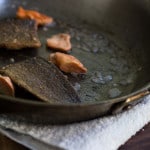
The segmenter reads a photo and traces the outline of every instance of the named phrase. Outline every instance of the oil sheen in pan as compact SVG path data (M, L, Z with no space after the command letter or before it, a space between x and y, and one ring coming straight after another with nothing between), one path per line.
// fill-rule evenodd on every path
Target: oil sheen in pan
M94 29L92 29L86 25L82 25L78 26L69 25L61 21L56 21L56 23L51 26L47 27L43 27L39 28L38 32L41 42L43 43L41 48L37 49L33 49L28 50L28 49L22 51L6 52L5 53L1 52L0 60L5 62L4 58L10 61L5 64L14 63L14 62L10 62L13 58L16 62L28 57L37 56L41 56L48 60L49 54L54 51L51 49L46 49L45 45L46 39L54 34L63 33L69 33L71 36L72 49L70 54L76 57L86 66L88 70L87 74L83 75L78 75L74 74L70 75L68 73L68 78L75 89L78 93L80 97L83 102L92 101L99 101L113 98L122 96L130 93L133 89L133 87L137 77L137 72L140 71L140 65L135 62L134 55L127 49L125 50L113 42L108 38L107 38L106 34L100 32ZM9 53L9 55L6 54Z

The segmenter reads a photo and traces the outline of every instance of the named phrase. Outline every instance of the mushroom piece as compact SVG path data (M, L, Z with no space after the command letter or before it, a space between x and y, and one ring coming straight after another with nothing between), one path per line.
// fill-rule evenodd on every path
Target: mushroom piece
M15 92L13 84L10 78L9 77L0 75L0 93L10 96L14 96Z
M49 16L47 16L34 10L26 10L21 7L19 7L16 14L18 18L23 19L29 19L34 20L37 24L38 25L42 25L51 24L53 22L53 18Z
M47 47L58 50L65 52L69 51L70 49L71 51L71 46L72 48L70 40L71 36L69 34L61 33L59 34L53 35L53 36L47 39Z
M62 70L63 72L68 73L78 73L78 74L82 73L86 73L87 71L87 70L84 66L78 59L73 56L66 54L58 52L50 54L49 60L52 62Z

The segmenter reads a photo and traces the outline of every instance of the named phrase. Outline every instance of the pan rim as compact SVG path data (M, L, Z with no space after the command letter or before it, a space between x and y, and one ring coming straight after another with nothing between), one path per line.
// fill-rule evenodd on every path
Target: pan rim
M31 101L28 101L28 99L21 98L8 96L4 95L0 95L0 99L4 99L4 100L16 103L19 103L29 105L35 106L48 107L82 107L89 106L98 105L111 103L115 103L122 102L128 98L138 94L146 91L150 91L150 83L148 83L148 84L141 88L135 91L123 96L116 98L103 100L101 101L97 101L86 103L65 103L67 104L63 103L64 104L58 103L48 103L35 101L31 99Z

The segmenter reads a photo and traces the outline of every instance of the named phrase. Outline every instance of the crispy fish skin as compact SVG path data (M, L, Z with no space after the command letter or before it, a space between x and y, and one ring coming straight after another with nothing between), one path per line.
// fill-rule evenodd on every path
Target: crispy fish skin
M41 43L38 37L37 32L37 26L34 21L28 20L10 19L0 20L0 48L12 49L16 50L24 48L39 48L41 45Z
M15 64L12 64L2 68L0 71L0 73L9 76L14 83L28 91L40 99L47 102L52 103L75 103L80 102L80 99L68 80L67 80L59 69L53 64L39 57L35 57Z

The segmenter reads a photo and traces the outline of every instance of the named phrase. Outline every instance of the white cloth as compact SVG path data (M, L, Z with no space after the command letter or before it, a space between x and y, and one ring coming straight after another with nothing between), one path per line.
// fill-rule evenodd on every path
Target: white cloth
M30 125L23 123L19 122L11 121L6 117L0 117L0 125L13 129L21 133L25 133L30 135L36 138L51 144L56 145L69 150L116 150L145 125L149 122L150 122L150 95L146 97L145 97L143 101L129 110L114 116L105 117L96 119L91 121L84 122L67 125L56 126L56 125Z

